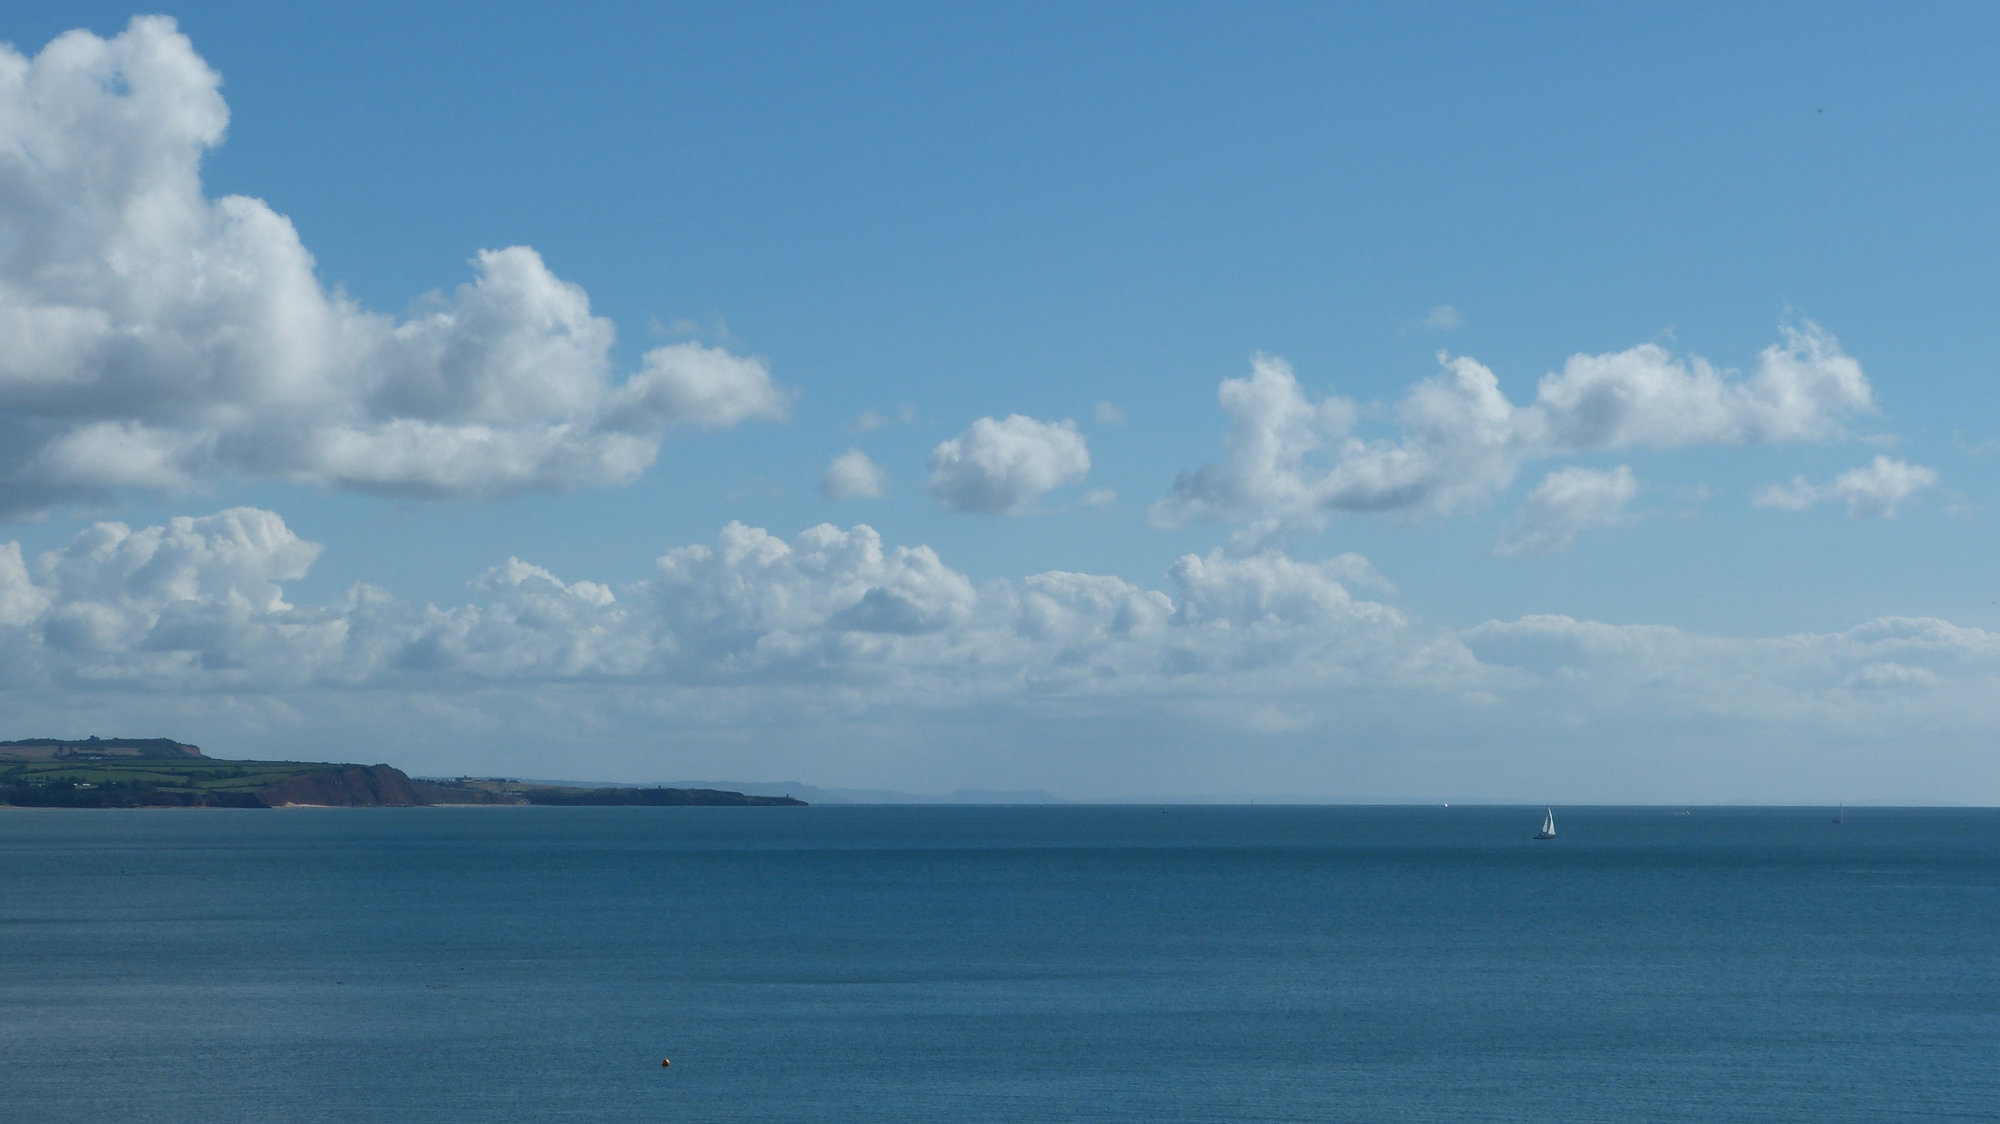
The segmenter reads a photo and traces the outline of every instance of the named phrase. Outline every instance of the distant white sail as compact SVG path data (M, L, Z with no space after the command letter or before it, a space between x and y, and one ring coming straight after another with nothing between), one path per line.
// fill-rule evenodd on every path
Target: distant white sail
M1545 809L1545 823L1534 838L1538 840L1549 840L1555 838L1555 829L1553 818L1552 808Z

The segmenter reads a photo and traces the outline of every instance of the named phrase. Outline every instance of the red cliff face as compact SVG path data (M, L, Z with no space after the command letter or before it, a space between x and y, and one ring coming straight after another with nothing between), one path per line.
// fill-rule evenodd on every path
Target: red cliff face
M266 804L274 807L287 804L322 806L421 806L429 803L404 772L386 765L364 766L354 765L304 773L288 778L262 790L259 794Z

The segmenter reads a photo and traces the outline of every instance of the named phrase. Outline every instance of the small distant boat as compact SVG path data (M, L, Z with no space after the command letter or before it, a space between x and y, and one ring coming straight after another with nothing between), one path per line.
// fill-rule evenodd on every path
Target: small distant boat
M1553 840L1555 836L1552 808L1545 810L1545 821L1540 831L1533 837L1537 840Z
M1831 821L1835 824L1844 824L1844 801L1838 806L1836 814Z

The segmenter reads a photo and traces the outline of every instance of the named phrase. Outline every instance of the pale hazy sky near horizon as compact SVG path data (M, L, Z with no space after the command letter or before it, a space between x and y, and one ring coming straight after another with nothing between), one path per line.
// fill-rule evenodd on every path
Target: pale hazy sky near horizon
M1988 6L1589 6L1047 5L968 13L923 6L181 5L159 16L74 2L5 17L0 94L0 736L177 736L218 754L388 761L418 773L772 781L914 790L1043 788L1070 797L1220 796L1563 801L2000 802L2000 586L1994 571L2000 387L1994 376L1999 14Z

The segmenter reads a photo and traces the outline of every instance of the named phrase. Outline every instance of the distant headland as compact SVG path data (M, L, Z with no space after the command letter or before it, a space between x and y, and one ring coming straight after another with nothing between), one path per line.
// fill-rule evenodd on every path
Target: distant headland
M32 739L0 742L0 762L32 760L99 760L117 758L199 758L203 756L199 747L165 738L137 739L119 738L103 739L93 736L82 740Z
M346 807L460 805L671 806L804 806L807 802L787 796L767 796L707 788L579 787L482 778L414 779L392 765L219 759L205 756L199 747L165 738L89 738L76 740L42 738L0 742L0 805L27 807L106 808L175 807L269 808L291 806Z

